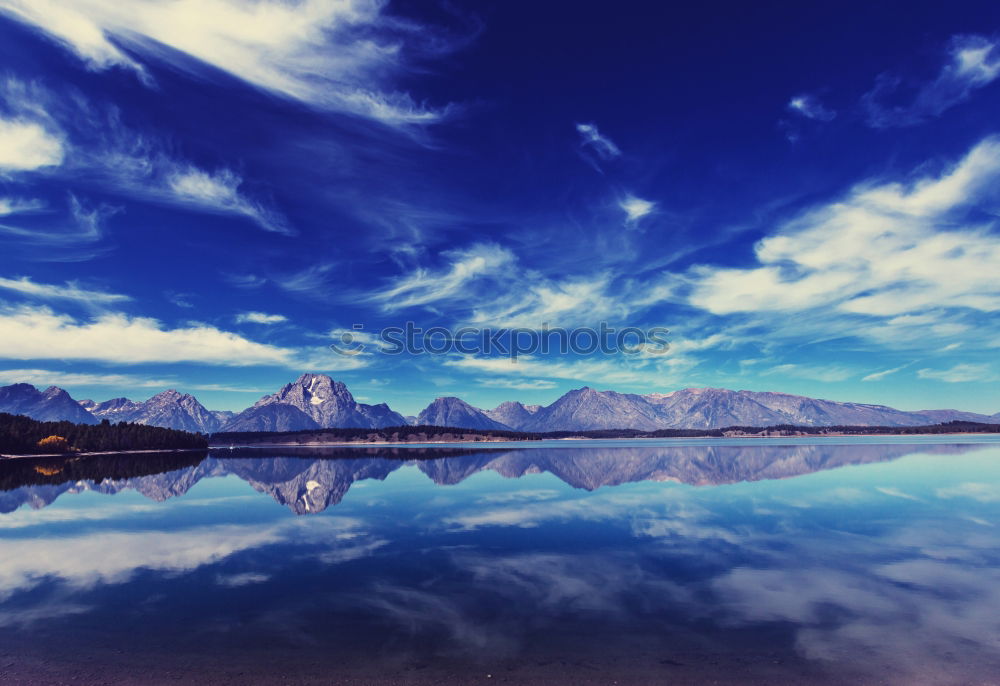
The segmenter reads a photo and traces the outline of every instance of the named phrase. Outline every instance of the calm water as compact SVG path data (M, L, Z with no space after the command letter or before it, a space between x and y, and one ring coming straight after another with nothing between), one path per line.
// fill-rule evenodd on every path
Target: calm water
M770 441L565 442L516 446L234 450L194 454L0 462L0 682L7 684L85 683L362 684L445 683L648 684L775 684L790 683L953 684L1000 683L1000 444L995 437L950 439L881 439Z

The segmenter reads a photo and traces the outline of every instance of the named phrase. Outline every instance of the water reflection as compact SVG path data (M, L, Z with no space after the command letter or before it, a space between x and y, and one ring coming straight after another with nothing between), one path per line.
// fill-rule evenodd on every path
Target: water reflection
M574 683L992 683L1000 663L1000 445L763 445L739 446L678 446L396 451L368 449L262 457L259 451L161 456L155 465L26 461L4 472L0 525L0 681L59 684L74 676L81 683Z
M670 481L701 486L793 477L846 466L889 461L914 453L959 454L984 448L981 444L903 445L734 445L499 449L427 448L306 448L213 450L207 459L205 453L162 453L137 457L125 455L64 459L15 460L0 465L0 512L12 512L26 503L37 509L50 504L63 494L90 491L113 494L129 488L159 502L184 494L202 479L234 475L298 514L318 513L340 502L354 483L368 479L383 480L399 468L414 465L437 485L455 485L478 473L490 470L510 479L543 472L553 474L571 487L589 490L641 481Z

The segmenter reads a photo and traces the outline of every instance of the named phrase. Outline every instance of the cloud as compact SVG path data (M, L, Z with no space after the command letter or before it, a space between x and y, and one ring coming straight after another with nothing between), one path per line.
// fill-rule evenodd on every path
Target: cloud
M823 106L815 97L811 95L804 94L793 97L787 105L788 109L801 116L809 119L826 122L833 120L836 116L836 112Z
M0 97L9 109L23 118L30 118L44 123L46 128L59 131L60 156L61 166L52 172L82 183L99 185L101 190L155 202L214 213L246 217L265 230L290 235L294 232L281 213L243 192L244 178L230 169L222 167L211 173L169 153L167 143L149 135L140 134L123 124L118 110L112 107L96 106L77 92L56 92L38 84L8 78L0 82ZM0 126L0 152L3 147ZM22 201L21 209L27 209Z
M413 306L424 305L466 297L464 289L471 281L484 278L495 279L503 275L512 266L516 259L512 251L495 244L481 243L462 249L448 251L442 254L448 262L447 266L437 270L419 268L397 281L394 285L375 294L371 300L382 303L383 310L392 311Z
M88 321L79 321L65 314L59 314L46 307L19 306L0 308L0 358L24 360L35 359L57 359L90 360L130 364L143 363L197 362L236 366L265 365L295 366L296 351L256 342L206 324L192 324L185 327L168 329L155 319L129 316L121 313L105 313Z
M927 176L910 183L870 183L858 185L843 198L805 212L785 223L776 233L760 241L755 248L758 265L750 268L698 267L692 273L691 304L716 314L743 312L789 312L823 307L850 314L888 316L927 312L933 308L966 308L982 311L1000 310L1000 286L995 277L995 265L1000 263L1000 237L980 223L963 222L961 213L992 189L1000 173L1000 140L991 137L978 144L957 164L936 177Z
M622 154L618 147L608 138L601 135L596 125L591 123L578 123L575 128L581 137L583 146L592 150L598 154L598 156L605 160L611 159L619 156Z
M506 388L518 390L545 390L555 388L557 384L551 381L539 379L520 380L497 378L478 378L476 383L483 386L492 387Z
M102 204L92 206L80 200L77 196L69 194L68 201L69 222L62 221L66 226L54 228L50 223L43 227L28 227L4 223L0 223L0 235L6 235L17 239L17 248L21 250L28 248L38 248L29 252L30 259L37 261L70 262L87 260L106 251L108 246L100 246L106 234L105 226L108 219L119 212L120 208Z
M430 27L383 14L385 3L379 0L308 0L292 3L264 0L248 3L226 0L179 0L171 2L140 0L124 3L111 0L6 0L1 4L10 16L36 28L72 51L92 69L101 70L116 67L134 71L145 83L153 83L147 65L160 62L202 78L212 77L208 66L227 73L259 89L320 108L350 113L393 125L438 121L445 113L416 103L409 94L392 91L392 77L403 70L414 53L431 55L450 51L452 40Z
M861 379L863 382L878 381L892 374L899 372L912 364L912 363L869 374L865 376Z
M287 321L287 317L283 315L271 314L251 311L237 315L236 320L237 323L247 323L270 324L279 323Z
M696 364L687 357L679 356L662 360L609 358L601 359L579 359L572 362L553 361L528 355L519 355L515 362L506 357L479 357L465 356L446 359L441 363L448 367L497 375L570 380L576 383L636 384L646 387L657 384L668 385L675 381L671 375L676 371L686 369Z
M286 234L292 234L283 217L244 196L238 189L243 182L239 176L230 170L225 169L211 173L189 166L169 173L166 180L167 186L177 202L224 214L245 215L266 230Z
M0 383L27 383L41 387L53 385L62 387L85 386L102 386L120 389L156 388L161 389L182 386L186 389L248 393L259 393L263 390L259 388L235 387L218 384L190 383L172 379L147 378L128 374L71 372L36 369L0 369Z
M89 304L104 304L131 300L130 296L80 288L75 282L69 282L62 286L57 285L37 283L26 276L19 279L0 277L0 289L13 291L22 295L44 299L57 299L77 301Z
M15 214L36 211L45 207L45 204L39 200L4 197L0 197L0 217Z
M759 376L779 375L785 377L799 378L827 382L834 382L843 381L854 376L855 372L849 368L833 365L806 365L789 363L775 366L765 371L759 372Z
M63 142L36 122L16 120L0 119L0 172L9 171L27 171L47 167L57 166L62 163L64 155Z
M175 383L164 379L149 379L123 374L101 374L66 372L37 369L8 369L0 371L0 382L7 383L28 383L38 386L56 385L61 386L79 386L83 385L104 386L123 388L165 387Z
M619 206L626 214L626 224L635 224L642 218L653 212L656 206L653 202L642 199L630 194L628 194L620 201Z
M934 80L918 85L912 102L905 105L886 105L885 101L894 98L898 99L898 92L904 84L898 76L883 74L879 76L873 88L862 97L862 105L866 111L868 124L875 128L884 128L915 125L942 114L947 110L971 97L973 92L990 84L1000 75L1000 52L995 41L981 36L954 36L949 49L949 59Z
M939 370L926 368L918 370L917 374L918 378L937 380L952 383L985 382L994 381L997 377L988 364L957 364L950 368Z

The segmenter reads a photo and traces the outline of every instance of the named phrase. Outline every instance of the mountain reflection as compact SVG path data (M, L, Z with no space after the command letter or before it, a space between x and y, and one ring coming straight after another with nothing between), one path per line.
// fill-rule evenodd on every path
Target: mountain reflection
M320 512L340 502L355 482L370 479L382 480L403 466L414 465L437 485L455 485L477 473L491 471L512 479L547 471L572 487L589 490L642 481L670 481L703 486L792 477L846 466L890 461L912 454L961 454L986 447L973 444L929 445L863 445L760 445L751 445L538 447L511 449L418 448L254 449L216 450L207 453L169 453L48 459L11 460L0 463L0 513L11 512L26 504L38 510L65 494L88 492L112 494L131 489L157 502L184 494L201 480L234 475L299 515Z

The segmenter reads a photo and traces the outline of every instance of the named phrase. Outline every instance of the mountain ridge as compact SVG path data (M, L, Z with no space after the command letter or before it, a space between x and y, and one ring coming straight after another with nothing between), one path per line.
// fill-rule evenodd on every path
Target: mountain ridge
M437 398L415 417L405 417L385 403L370 405L357 402L345 384L326 375L307 373L240 412L208 410L192 395L169 389L139 403L122 396L103 401L75 400L63 389L53 386L42 392L26 382L0 388L0 412L25 415L40 420L67 420L79 423L96 423L103 419L138 423L197 432L293 431L326 428L380 428L418 424L478 429L501 429L532 432L575 430L629 429L648 431L663 429L711 429L729 426L770 426L784 424L807 426L853 425L858 426L919 426L959 420L986 423L1000 421L1000 413L989 415L950 409L904 411L883 405L826 400L772 391L733 390L721 388L689 388L643 394L602 391L586 386L568 391L547 406L529 405L509 400L492 409L480 409L455 396Z

